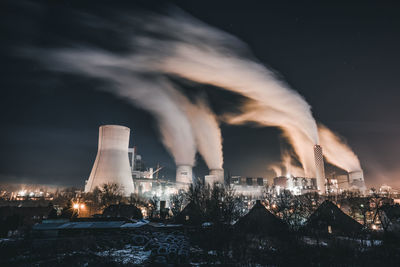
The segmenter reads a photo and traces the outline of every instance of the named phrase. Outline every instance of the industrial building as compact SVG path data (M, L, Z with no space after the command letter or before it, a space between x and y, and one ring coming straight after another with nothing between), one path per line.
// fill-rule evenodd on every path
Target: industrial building
M327 180L330 182L328 184L330 188L329 192L338 193L345 191L359 191L364 194L366 193L366 188L364 179L363 172L361 169L360 171L356 171L337 174L333 174L331 178Z
M193 182L193 165L177 164L175 183L162 179L158 179L158 173L163 168L159 166L155 169L146 167L141 155L139 155L136 147L129 148L130 129L128 127L116 125L104 125L99 127L98 149L95 161L91 172L85 186L85 192L90 192L106 183L116 183L122 185L123 194L127 196L134 193L149 197L155 194L160 197L169 195L180 189L187 189ZM291 175L275 177L269 184L274 185L277 190L286 189L292 191L293 194L303 194L309 192L319 192L320 194L331 193L339 193L345 190L358 190L364 193L366 189L362 170L350 172L345 174L335 175L327 179L325 172L322 147L318 145L314 145L315 168L316 166L315 178L305 177L295 177ZM264 186L268 184L267 178L259 177L231 176L229 183L235 190L239 194L255 197L263 195ZM205 183L211 185L215 183L220 184L225 184L224 169L211 169L204 179Z
M317 184L317 179L315 178L301 177L296 177L289 175L285 176L281 176L273 178L273 184L275 187L278 193L280 192L278 191L285 189L291 191L293 194L298 195L307 193L312 192L316 192L318 191Z
M150 168L146 168L142 156L138 154L137 147L129 148L130 129L128 127L116 125L104 125L99 127L99 133L98 150L94 164L88 180L86 181L85 192L92 192L96 187L100 187L107 183L115 183L122 186L123 193L126 197L133 193L151 197L155 194L159 196L168 195L176 191L177 188L187 188L192 182L192 166L186 165L177 166L177 170L176 183L158 179L158 173L163 168L158 165L156 169ZM223 169L212 172L218 182L222 174L223 180Z
M229 182L230 186L234 189L237 194L256 198L262 196L264 192L265 187L268 183L267 179L262 177L253 177L239 176L235 175L230 177L230 181Z

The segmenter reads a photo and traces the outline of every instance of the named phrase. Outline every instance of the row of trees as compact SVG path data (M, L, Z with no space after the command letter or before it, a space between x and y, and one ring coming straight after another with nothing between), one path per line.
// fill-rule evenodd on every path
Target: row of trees
M347 213L354 218L359 220L361 218L365 227L371 227L371 224L381 220L381 214L380 209L387 199L376 193L372 193L369 197L364 197L352 192L346 192L340 195L322 196L317 193L308 193L301 195L293 195L289 190L282 190L278 195L273 187L266 186L264 191L263 202L270 211L283 220L292 228L296 230L303 225L308 218L324 200L329 199L333 201L342 207L347 207ZM181 190L176 194L170 195L170 207L172 215L175 216L190 202L202 213L202 217L208 221L216 223L232 223L245 214L249 208L244 200L244 196L236 194L232 187L215 184L211 186L200 181L191 185L187 191ZM156 195L149 199L145 199L133 193L129 198L124 197L122 187L117 184L105 184L100 187L96 187L91 193L81 194L80 201L84 202L88 205L95 211L99 212L109 205L123 203L130 204L146 209L148 217L153 218L159 215L158 210L160 199ZM68 209L72 204L67 201ZM68 197L73 196L71 191Z
M200 212L202 217L206 220L215 224L222 223L232 223L242 216L247 210L247 206L243 200L243 196L237 195L232 187L215 184L211 186L199 181L196 183L191 185L187 191L180 190L177 194L171 195L170 200L171 211L175 217L188 203L191 203L196 210Z

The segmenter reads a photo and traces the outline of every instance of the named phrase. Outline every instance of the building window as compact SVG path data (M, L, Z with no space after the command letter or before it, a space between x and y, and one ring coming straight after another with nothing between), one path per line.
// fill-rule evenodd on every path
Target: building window
M332 230L331 225L328 225L328 233L331 234L332 234Z
M246 180L246 184L250 186L253 185L253 179L251 177L247 177Z
M190 220L189 219L189 215L186 215L185 218L186 221Z

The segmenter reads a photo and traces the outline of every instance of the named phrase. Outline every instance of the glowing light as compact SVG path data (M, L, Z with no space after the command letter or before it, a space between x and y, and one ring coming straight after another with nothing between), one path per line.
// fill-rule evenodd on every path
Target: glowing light
M80 204L77 203L73 204L73 208L76 209L80 208L79 207L79 205Z
M85 209L85 204L80 204L80 209Z
M286 176L288 178L292 177L290 176L292 175L288 173Z
M20 191L19 190L18 195L23 197L24 195L25 197L26 191Z
M374 224L373 223L372 228L373 230L377 230L377 226Z

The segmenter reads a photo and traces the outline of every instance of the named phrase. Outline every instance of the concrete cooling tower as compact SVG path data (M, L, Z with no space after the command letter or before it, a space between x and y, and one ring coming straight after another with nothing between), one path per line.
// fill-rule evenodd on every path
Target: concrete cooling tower
M325 176L324 163L323 156L322 147L318 145L315 145L314 148L314 152L316 168L316 176L317 186L320 193L326 193L326 185Z
M362 193L365 193L366 189L363 172L362 170L358 171L348 172L349 178L350 187L359 189Z
M213 183L218 183L222 185L225 183L224 176L224 170L222 169L211 169L209 175L206 175L205 178L205 182L211 185L215 184Z
M177 187L180 188L187 188L192 182L192 169L193 167L189 165L179 165L177 166L176 175L176 179Z
M124 126L112 125L104 125L99 127L99 138L97 155L89 178L85 187L85 192L91 192L96 186L100 187L106 183L116 183L122 186L123 194L127 196L134 192L134 188L128 154L128 150L130 133L130 129Z

